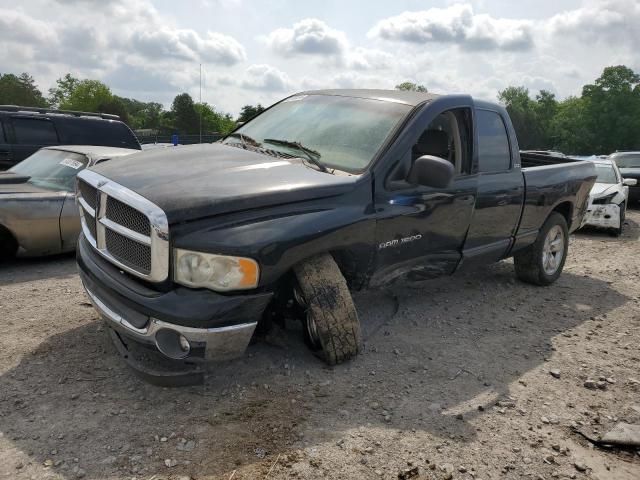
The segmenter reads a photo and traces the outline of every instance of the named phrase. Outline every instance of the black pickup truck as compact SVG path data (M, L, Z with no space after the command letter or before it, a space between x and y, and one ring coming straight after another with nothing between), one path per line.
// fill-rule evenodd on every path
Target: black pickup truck
M510 118L503 107L462 95L444 96L412 92L365 90L328 90L307 92L288 97L246 123L219 143L145 152L123 161L117 159L79 173L77 192L83 230L77 252L80 275L91 301L107 322L117 345L126 358L132 346L148 346L157 357L191 364L196 360L226 359L242 354L258 326L288 314L302 319L307 344L330 365L356 356L361 346L359 319L348 289L385 286L397 278L423 279L513 257L517 277L532 284L549 285L559 277L566 259L569 233L580 226L596 174L592 163L520 153ZM154 377L158 372L145 366L144 372Z

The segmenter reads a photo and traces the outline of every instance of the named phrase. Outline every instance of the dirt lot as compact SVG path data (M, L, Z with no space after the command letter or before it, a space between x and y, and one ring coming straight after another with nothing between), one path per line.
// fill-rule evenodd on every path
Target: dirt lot
M612 421L638 419L631 407L640 405L640 304L639 212L630 212L627 232L618 240L596 231L573 236L565 272L554 287L538 288L516 282L510 262L503 262L475 273L421 283L396 285L390 292L368 292L356 296L366 343L365 352L354 362L335 368L327 368L307 351L297 330L276 331L270 338L251 347L243 359L215 367L204 386L165 390L143 383L120 361L93 309L87 303L71 257L0 264L0 455L0 478L123 478L154 479L398 478L399 471L417 465L421 479L540 479L563 478L640 479L640 453L635 450L595 448L574 430L574 426L604 429ZM601 379L603 388L586 389L584 381Z

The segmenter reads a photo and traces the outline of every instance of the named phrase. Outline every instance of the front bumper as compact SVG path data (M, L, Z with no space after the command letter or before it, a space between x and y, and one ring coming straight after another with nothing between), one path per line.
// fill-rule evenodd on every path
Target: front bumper
M81 235L77 251L77 262L82 283L93 305L110 328L117 333L123 344L135 343L147 347L165 359L179 362L216 361L232 359L243 354L266 307L272 296L271 292L248 293L240 295L222 295L208 290L177 287L164 292L154 290L120 272L117 268L96 255ZM181 348L181 342L187 341L188 348Z
M620 221L621 217L620 206L615 204L592 204L588 206L583 222L583 226L586 225L605 228L620 228Z

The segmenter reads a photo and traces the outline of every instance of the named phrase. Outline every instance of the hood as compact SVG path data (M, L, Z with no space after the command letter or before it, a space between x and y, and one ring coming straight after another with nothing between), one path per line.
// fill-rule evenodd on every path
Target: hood
M24 183L28 181L30 177L25 175L21 175L10 171L0 172L0 185L5 184L9 184Z
M590 192L590 197L596 198L616 193L620 190L618 184L599 183L595 183L592 188Z
M619 168L621 174L623 178L633 178L640 179L640 167L634 167L632 168Z
M324 173L306 165L299 159L276 158L271 156L222 144L202 144L144 151L128 158L111 160L90 169L143 196L161 208L167 216L170 224L202 218L218 214L295 202L342 194L352 189L359 177Z
M47 189L36 186L29 183L0 183L0 200L5 199L8 195L23 194L29 194L38 195L44 197L58 197L64 194L64 192Z

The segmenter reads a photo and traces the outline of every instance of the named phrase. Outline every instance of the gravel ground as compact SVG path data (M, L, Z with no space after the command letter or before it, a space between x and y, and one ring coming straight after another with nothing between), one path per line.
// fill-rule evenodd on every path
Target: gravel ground
M595 231L573 235L565 272L554 286L542 289L517 282L508 260L472 273L420 283L395 285L390 291L360 293L355 298L363 326L365 350L354 362L328 369L306 349L294 324L251 346L244 358L214 367L204 386L175 389L156 388L139 380L117 356L100 321L83 294L72 256L0 264L0 315L3 333L0 337L0 478L274 479L279 478L398 478L398 473L417 466L420 479L544 479L559 478L640 479L640 453L635 449L597 448L575 432L574 427L602 428L618 419L633 420L633 405L640 405L640 302L639 212L629 212L627 230L619 240Z

